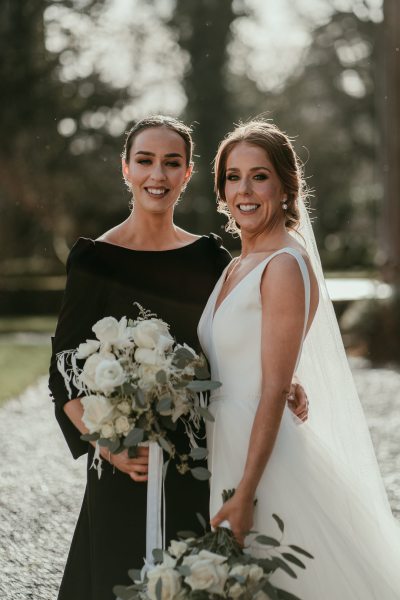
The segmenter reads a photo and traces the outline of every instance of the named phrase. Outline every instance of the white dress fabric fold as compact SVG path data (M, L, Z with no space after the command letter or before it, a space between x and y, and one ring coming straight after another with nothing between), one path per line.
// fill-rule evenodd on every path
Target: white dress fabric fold
M310 405L310 421L304 424L285 408L275 446L258 486L253 530L270 535L278 535L277 526L271 515L277 513L285 523L284 543L300 545L314 556L314 560L306 560L307 570L297 569L298 579L292 579L282 571L275 573L272 582L305 600L400 600L400 528L392 516L381 481L377 481L376 466L371 459L365 425L360 426L367 449L365 473L357 467L360 450L357 436L354 442L355 466L351 461L351 444L346 437L347 446L337 439L341 432L329 431L330 423L324 422L322 393L316 384L324 378L320 364L313 363L313 354L307 350L307 338L299 355L297 371L307 392ZM261 329L262 313L260 287L261 277L270 260L282 252L291 254L299 266L304 280L306 299L305 324L308 316L310 280L306 264L300 252L291 248L284 248L265 259L238 283L215 311L215 304L225 277L226 270L216 285L205 308L199 324L199 340L210 363L212 379L220 381L223 386L211 394L210 409L216 421L207 423L207 439L209 451L209 467L211 471L210 516L214 516L222 505L221 490L236 488L243 474L251 431L261 392L262 379L261 360ZM248 539L252 553L262 553L263 549ZM364 419L361 409L355 404L357 419ZM308 336L312 335L315 319ZM312 418L314 407L316 418Z

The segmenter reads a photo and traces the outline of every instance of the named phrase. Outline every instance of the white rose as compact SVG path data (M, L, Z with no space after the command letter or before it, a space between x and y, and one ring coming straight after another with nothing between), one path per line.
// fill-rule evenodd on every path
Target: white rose
M255 583L259 581L264 576L264 572L262 568L260 566L256 565L251 565L249 571L248 576L249 574L249 580L253 583Z
M269 595L265 593L265 592L261 590L262 591L257 592L254 597L254 600L271 600Z
M105 423L101 428L101 437L109 439L113 438L115 434L115 431L114 427L112 423Z
M103 396L99 395L89 395L80 399L84 410L82 421L89 431L89 433L98 432L103 424L109 419L111 418L114 408L111 402Z
M162 582L161 600L174 600L181 590L181 582L179 573L169 566L159 565L147 572L148 583L147 588L147 595L150 600L157 600L156 589L157 583L160 578Z
M161 349L166 349L173 345L173 339L169 333L168 325L159 319L148 319L150 320L139 321L132 329L132 336L135 343L139 348L144 348L153 349L157 347ZM160 339L161 337L166 339Z
M95 384L96 388L106 394L112 392L117 387L122 385L126 378L124 371L119 361L114 358L112 359L104 359L97 365L95 375Z
M117 404L117 408L121 413L125 415L129 415L131 411L131 407L132 408L129 402L125 400L124 400Z
M97 391L95 380L96 370L98 365L105 359L116 360L113 354L107 352L105 353L98 353L90 355L86 360L80 377L81 382L85 384L89 389L93 391Z
M227 597L234 599L240 598L244 591L241 585L237 582L231 586L228 593L230 595Z
M115 421L115 432L119 435L127 435L131 427L131 425L129 421L126 416L119 416Z
M118 340L120 331L119 322L114 317L108 316L110 317L105 317L100 320L94 325L93 324L92 330L95 334L99 341L103 344L113 344Z
M205 550L201 550L199 554L185 557L182 564L190 566L191 574L185 578L185 582L194 590L206 590L212 593L223 595L224 590L224 586L228 576L228 569L227 565L222 563L226 561L226 557L215 554Z
M164 360L160 353L155 349L137 348L135 352L135 361L141 364L157 365L161 366L163 364Z
M230 571L228 575L233 576L239 575L238 576L246 578L249 574L250 568L248 565L244 565L238 564L239 565L235 565Z
M100 342L96 340L86 340L86 342L82 343L79 345L77 350L76 357L79 359L84 359L91 355L92 354L97 351L100 345Z
M159 366L150 365L144 364L139 365L138 373L139 379L137 383L139 388L143 390L147 390L151 388L156 385L156 375L160 368Z
M185 553L188 548L188 544L183 541L172 540L168 549L168 552L172 555L178 559Z

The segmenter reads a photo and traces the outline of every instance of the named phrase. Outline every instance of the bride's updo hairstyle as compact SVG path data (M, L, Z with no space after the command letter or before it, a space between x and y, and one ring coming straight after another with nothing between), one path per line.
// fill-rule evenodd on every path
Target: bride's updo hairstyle
M142 131L150 128L165 127L177 133L183 140L185 144L186 156L186 165L188 166L192 164L192 158L194 145L191 134L192 133L192 129L179 120L170 116L158 115L151 115L153 116L146 117L136 122L126 134L126 137L122 157L129 164L131 147L136 136Z
M298 205L298 198L305 194L305 186L300 162L294 150L290 139L279 128L269 121L261 119L256 119L245 123L240 123L232 132L228 133L220 144L214 161L215 185L215 190L217 197L217 210L228 218L226 230L234 234L239 234L240 230L230 213L225 197L226 167L228 157L230 153L237 144L243 142L257 146L264 150L275 169L287 198L286 203L288 208L285 212L286 219L285 224L286 228L296 230L299 224L300 216Z

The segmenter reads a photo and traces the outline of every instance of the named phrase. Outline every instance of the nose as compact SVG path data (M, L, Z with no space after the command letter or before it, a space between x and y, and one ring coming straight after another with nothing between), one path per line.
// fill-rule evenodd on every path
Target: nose
M151 179L155 180L156 181L163 181L167 178L166 177L163 164L161 163L162 162L158 163L154 162L152 170L151 173Z
M239 183L238 192L239 194L248 195L251 193L251 185L249 180L247 177L243 177L240 181Z

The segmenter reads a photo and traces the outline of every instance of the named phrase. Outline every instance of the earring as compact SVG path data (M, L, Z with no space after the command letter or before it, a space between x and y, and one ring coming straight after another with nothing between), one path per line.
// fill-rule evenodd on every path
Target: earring
M286 211L288 207L287 200L287 196L286 194L283 198L284 202L283 200L282 206L281 204L283 210Z

